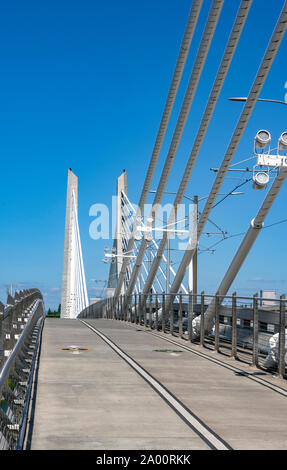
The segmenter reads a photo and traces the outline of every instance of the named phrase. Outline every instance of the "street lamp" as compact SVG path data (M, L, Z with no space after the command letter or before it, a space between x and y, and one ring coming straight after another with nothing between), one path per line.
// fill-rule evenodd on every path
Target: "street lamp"
M254 152L257 153L258 153L258 149L262 151L268 146L270 152L271 135L269 131L265 130L259 130L256 135L254 139Z
M277 154L270 154L270 150L271 136L269 132L265 130L261 130L257 132L254 141L254 152L257 157L257 161L253 168L253 189L261 190L265 188L269 181L269 176L270 168L277 169L281 167L287 167L287 158L284 154L280 154L280 151L287 151L287 132L283 132L280 136L278 140L277 149ZM263 151L266 147L268 145L268 149L267 153L263 153ZM265 167L267 170L262 169ZM259 149L262 152L258 152Z
M260 190L264 189L269 182L269 177L268 173L262 171L258 171L260 172L254 173L253 180L253 189Z
M287 105L287 102L280 100L266 99L258 98L257 101L269 102L273 103L277 103L285 105ZM232 101L243 102L247 101L247 97L231 97L233 98L228 98L228 100Z
M279 150L285 150L286 152L287 148L287 132L283 132L279 138L278 143L278 152L279 154Z

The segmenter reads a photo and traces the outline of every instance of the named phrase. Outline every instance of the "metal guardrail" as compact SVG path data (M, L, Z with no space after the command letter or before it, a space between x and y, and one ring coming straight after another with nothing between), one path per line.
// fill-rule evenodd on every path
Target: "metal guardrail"
M90 305L81 312L78 316L78 318L101 318L106 315L107 307L107 299L102 299Z
M269 341L275 333L278 337L278 355L276 370L281 378L286 378L285 340L286 318L286 300L284 294L278 299L274 299L259 297L256 293L253 297L239 296L235 293L231 296L206 295L203 291L200 295L192 294L178 294L179 302L174 302L171 310L167 313L165 308L168 296L174 294L149 294L144 296L140 293L129 296L121 295L116 301L111 297L90 306L80 314L80 318L109 318L142 325L149 328L174 335L196 344L210 348L236 359L240 359L257 368L261 368L268 353ZM212 331L205 331L204 324L204 314L211 302L215 302L215 317ZM199 331L196 336L192 327L193 322L196 318L199 325Z
M39 290L35 289L23 291L13 300L14 304L7 307L0 315L1 348L0 355L1 360L0 381L0 449L22 449L25 435L34 370L39 343L40 335L43 326L44 318L44 305L42 296Z

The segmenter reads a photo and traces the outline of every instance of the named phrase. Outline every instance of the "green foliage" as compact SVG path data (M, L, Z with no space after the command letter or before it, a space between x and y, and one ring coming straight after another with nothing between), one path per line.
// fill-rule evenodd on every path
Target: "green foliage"
M60 303L57 312L56 310L52 311L49 307L46 317L53 318L60 318L61 305Z
M3 397L0 401L0 408L5 412L6 412L8 408L8 404L6 400Z
M13 391L15 387L11 379L9 377L8 382L8 384L9 388Z

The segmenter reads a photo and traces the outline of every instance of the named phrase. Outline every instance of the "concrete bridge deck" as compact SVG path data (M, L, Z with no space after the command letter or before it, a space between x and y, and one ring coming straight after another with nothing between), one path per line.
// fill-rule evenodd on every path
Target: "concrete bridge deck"
M287 395L283 381L261 376L251 368L247 368L231 361L224 366L200 355L204 348L191 347L194 352L185 349L182 339L171 343L160 337L135 326L130 326L115 320L86 320L91 328L77 320L46 319L44 328L37 386L36 402L31 449L162 449L199 449L222 448L245 449L287 449ZM70 351L64 349L72 346L77 346L87 351ZM219 355L209 353L209 357L216 359Z

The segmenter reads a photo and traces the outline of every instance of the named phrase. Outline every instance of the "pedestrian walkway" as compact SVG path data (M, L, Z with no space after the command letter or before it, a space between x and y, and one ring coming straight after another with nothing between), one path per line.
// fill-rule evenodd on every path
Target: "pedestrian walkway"
M142 450L157 449L199 449L222 448L245 449L287 449L286 403L287 397L249 379L245 376L208 360L154 335L118 321L105 319L87 320L88 326L78 320L46 319L44 328L37 387L37 394L32 439L32 449L138 449Z

